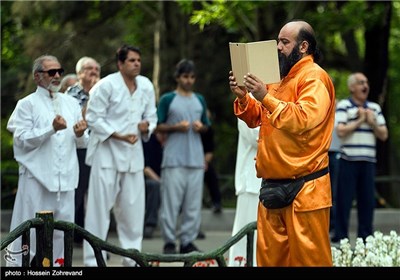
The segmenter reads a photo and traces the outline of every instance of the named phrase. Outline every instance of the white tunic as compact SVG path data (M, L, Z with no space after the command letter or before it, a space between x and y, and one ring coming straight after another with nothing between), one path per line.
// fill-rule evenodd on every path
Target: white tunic
M239 134L237 152L237 157L235 171L235 189L236 195L246 192L256 194L258 194L260 189L261 183L261 178L257 178L256 174L255 163L255 158L257 150L258 143L259 127L252 129L249 128L246 123L239 119L238 120L238 128Z
M19 100L7 124L7 128L13 135L14 156L19 165L19 172L18 189L14 205L10 229L13 230L23 222L35 217L35 213L44 210L54 211L54 219L73 222L74 218L74 191L78 183L79 172L76 148L86 146L88 135L86 131L82 137L77 138L73 130L73 126L82 119L81 109L76 99L70 96L59 93L55 93L52 99L47 89L38 86L37 91L20 100ZM64 254L64 247L63 232L55 230L53 238L53 253L54 259L63 258ZM62 115L67 124L67 128L56 132L52 124L56 114ZM30 262L36 253L35 231L31 231L30 238ZM21 238L17 238L8 248L15 252L21 249ZM14 262L8 262L6 266L21 266L21 255L17 255Z
M236 165L235 176L235 189L237 197L236 210L232 232L232 236L234 235L250 222L255 222L257 219L258 206L259 200L258 196L261 185L261 178L256 177L255 158L257 151L257 145L259 133L259 127L253 128L249 128L245 122L239 119L238 120L238 128L239 134ZM247 265L246 260L247 241L245 236L237 243L230 248L229 253L229 266L243 266ZM255 231L253 247L253 266L256 266L256 250L257 234ZM243 261L239 261L242 257Z
M141 137L138 127L139 121L146 120L149 122L149 134L141 138L145 141L148 141L150 135L155 129L157 122L156 105L153 85L149 79L140 75L136 77L137 90L131 95L126 85L120 72L116 72L107 76L98 82L91 90L86 115L86 119L91 132L87 151L86 164L93 165L93 156L96 152L96 160L99 160L102 168L114 168L121 172L136 172L144 169L144 160L142 144L140 139L133 145L123 141L111 138L109 137L115 132L125 135L128 134L135 134Z
M48 190L52 192L73 190L77 187L79 171L76 150L77 147L86 146L88 134L78 138L77 139L72 126L82 119L81 109L77 101L73 97L60 93L56 93L52 99L47 90L39 86L35 92L18 101L18 102L7 124L7 128L13 135L13 142L14 156L20 167L20 172L23 172L25 168ZM61 115L66 121L68 128L55 132L52 124L56 114Z

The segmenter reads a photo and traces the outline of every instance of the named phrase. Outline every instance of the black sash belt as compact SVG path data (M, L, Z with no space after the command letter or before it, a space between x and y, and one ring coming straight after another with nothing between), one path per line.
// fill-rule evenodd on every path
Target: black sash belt
M263 179L265 182L270 183L279 183L283 184L304 179L305 182L316 179L325 175L329 172L329 167L327 167L320 170L305 176L297 178L298 179Z

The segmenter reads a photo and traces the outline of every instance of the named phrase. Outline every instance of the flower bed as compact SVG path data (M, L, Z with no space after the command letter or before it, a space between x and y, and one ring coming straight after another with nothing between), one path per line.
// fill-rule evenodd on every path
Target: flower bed
M377 231L372 235L367 237L365 244L361 238L358 237L353 251L347 238L341 240L339 248L332 247L332 252L333 266L340 267L400 267L400 236L395 231L391 231L389 235L383 235L381 232Z

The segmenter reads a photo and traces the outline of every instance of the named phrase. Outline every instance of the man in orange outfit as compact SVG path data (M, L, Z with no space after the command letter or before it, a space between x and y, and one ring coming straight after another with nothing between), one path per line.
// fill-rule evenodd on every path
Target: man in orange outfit
M328 171L328 154L334 122L335 104L335 89L329 76L316 62L319 54L313 28L305 21L290 21L279 31L278 48L281 79L279 84L266 85L257 77L250 73L244 76L244 87L238 87L235 76L231 70L229 78L231 91L237 96L234 102L234 112L236 116L246 122L250 128L260 126L258 149L256 157L257 177L263 178L263 182L273 179L295 179L312 174L312 179L306 178L304 185L291 204L282 208L267 209L261 202L258 207L257 230L257 266L332 266L332 261L329 234L329 220L331 201L330 179ZM250 91L256 99L250 98Z

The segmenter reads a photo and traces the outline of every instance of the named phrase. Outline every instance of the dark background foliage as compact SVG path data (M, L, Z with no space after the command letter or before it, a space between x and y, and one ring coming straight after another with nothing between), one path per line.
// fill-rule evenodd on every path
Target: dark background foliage
M233 176L236 157L237 133L236 119L232 111L233 96L230 92L227 79L230 66L228 43L235 41L249 42L276 38L281 27L287 21L297 18L305 19L312 24L316 32L319 46L324 55L321 64L329 73L335 82L337 97L341 99L348 96L346 81L348 74L354 71L362 71L369 77L371 87L370 100L378 102L382 106L389 128L389 140L384 143L378 142L378 178L377 191L383 200L382 205L400 207L399 163L400 153L400 127L398 123L400 114L396 107L400 102L398 82L400 57L395 48L400 43L400 2L392 1L190 1L1 1L1 146L2 198L12 195L16 185L16 178L7 173L17 168L12 153L12 139L5 126L17 100L36 89L31 74L32 61L38 56L47 53L57 56L67 73L73 73L78 59L83 56L92 56L102 64L102 77L116 70L114 55L117 48L124 43L139 46L142 51L142 73L152 79L158 95L175 87L172 75L176 63L182 58L193 59L197 67L196 91L203 94L213 114L216 143L215 163L221 176L225 201L233 197Z

